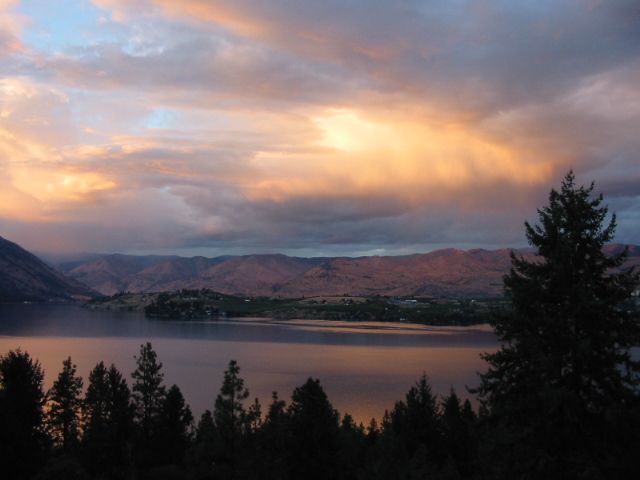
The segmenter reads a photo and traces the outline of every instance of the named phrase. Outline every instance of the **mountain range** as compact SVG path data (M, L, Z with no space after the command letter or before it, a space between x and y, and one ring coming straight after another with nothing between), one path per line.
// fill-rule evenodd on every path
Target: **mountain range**
M72 278L108 295L123 291L134 292L150 292L206 288L223 293L252 296L293 297L328 295L412 295L458 297L494 297L503 294L502 277L510 269L512 249L487 250L479 249L468 250L444 249L428 253L399 256L300 258L278 254L268 255L227 256L211 258L199 257L106 255L84 261L60 263L59 268ZM640 265L640 246L630 246L628 264ZM608 253L613 254L623 250L623 245L614 244L606 247ZM531 249L520 249L515 253L530 258L534 256Z
M226 294L291 298L327 295L371 296L376 294L391 296L494 297L503 294L502 277L509 270L511 249L488 250L478 249L469 250L445 249L422 254L390 256L301 258L277 254L214 257L142 256L115 254L87 254L75 258L49 257L47 263L16 244L0 237L0 301L30 301L84 299L126 291L134 293L206 288ZM640 265L640 246L630 246L627 265ZM625 246L614 244L606 247L607 254L619 253ZM533 259L533 251L529 249L514 250L518 254Z

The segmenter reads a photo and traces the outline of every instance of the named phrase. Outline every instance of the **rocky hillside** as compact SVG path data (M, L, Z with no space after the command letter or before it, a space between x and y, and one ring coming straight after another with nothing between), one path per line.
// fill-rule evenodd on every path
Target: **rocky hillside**
M510 249L492 250L475 249L471 250L445 249L428 253L403 256L391 256L315 258L300 258L281 255L255 255L208 258L202 257L185 258L181 257L108 255L82 263L62 266L69 275L104 294L112 294L123 291L136 292L152 292L207 288L221 293L255 296L295 297L325 295L411 295L459 297L489 297L502 295L502 278L510 266ZM632 245L628 265L640 264L640 248ZM617 254L623 247L619 245L607 246L607 253ZM532 256L532 252L528 249L519 251L519 255Z
M70 276L105 294L112 294L123 291L138 292L168 291L184 288L195 289L206 288L229 294L292 297L319 295L396 295L493 296L500 295L502 290L501 276L508 270L510 249L496 251L476 250L467 251L448 249L424 254L401 256L347 258L299 258L282 255L253 255L215 258L145 257L109 255L64 269Z
M36 301L82 299L94 297L98 294L88 287L56 270L45 263L37 257L14 243L0 237L0 301Z

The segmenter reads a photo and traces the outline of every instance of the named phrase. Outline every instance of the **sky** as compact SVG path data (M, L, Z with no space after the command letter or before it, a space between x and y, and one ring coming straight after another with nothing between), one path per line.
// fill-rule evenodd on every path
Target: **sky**
M55 0L0 0L0 235L39 252L109 252L208 255L279 252L294 255L388 255L422 252L444 247L491 248L525 245L523 221L536 221L536 211L570 168L584 185L593 181L618 219L617 242L640 243L640 0L443 1L439 0L325 0L321 2L258 0Z

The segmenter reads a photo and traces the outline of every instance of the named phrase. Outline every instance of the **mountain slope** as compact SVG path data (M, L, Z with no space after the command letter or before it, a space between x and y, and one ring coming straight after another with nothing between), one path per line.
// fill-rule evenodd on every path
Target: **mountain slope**
M74 279L68 277L49 266L37 257L16 244L0 237L0 301L31 301L54 300L95 297L97 293Z
M82 264L66 270L70 276L83 282L104 294L112 294L123 291L138 292L175 290L183 288L197 289L208 288L225 293L255 295L275 295L278 287L301 275L321 260L290 257L283 255L252 255L231 257L225 256L212 258L198 257L187 258L175 257L141 257L122 255L108 255L99 259Z
M502 277L510 265L510 249L492 251L480 250L465 251L454 249L447 249L429 253L397 257L380 257L342 258L331 259L308 271L300 278L291 282L283 290L285 296L333 294L371 295L375 294L388 295L481 296L496 296L502 294Z
M472 250L445 249L428 253L402 256L391 256L315 258L300 258L281 255L252 255L209 258L201 257L140 257L121 255L109 255L66 269L69 275L84 282L104 294L112 294L120 291L145 292L208 288L224 293L257 296L297 297L323 295L410 295L464 297L478 297L499 296L503 293L502 276L509 271L511 249L489 250L476 249ZM640 264L640 247L630 246L627 266ZM605 248L608 254L618 254L625 246L610 245ZM531 249L517 250L518 255L533 257Z
M317 295L435 295L458 296L494 296L502 293L502 275L508 270L510 263L510 249L496 251L476 250L467 251L448 249L424 254L401 256L346 258L299 258L282 255L253 255L215 258L139 257L111 255L68 269L68 274L105 294L113 294L120 291L141 292L207 288L229 294L293 297Z
M102 293L111 294L123 291L131 290L130 283L133 277L148 268L178 257L148 256L138 256L113 254L103 256L91 261L76 265L69 269L65 269L65 264L59 266L73 278L89 286ZM145 285L135 291L144 291L147 286Z

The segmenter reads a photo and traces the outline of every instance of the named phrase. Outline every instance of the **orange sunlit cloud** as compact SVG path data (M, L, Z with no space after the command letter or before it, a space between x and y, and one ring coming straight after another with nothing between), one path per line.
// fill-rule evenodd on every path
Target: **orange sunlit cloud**
M302 251L309 254L411 251L429 249L431 244L498 246L521 242L521 224L564 172L573 167L582 180L594 179L614 201L625 240L640 234L636 213L639 193L640 64L637 25L618 2L588 6L578 2L544 2L536 9L493 2L426 7L422 2L324 2L291 8L286 2L245 0L210 2L202 0L171 1L73 0L63 12L49 4L0 0L0 224L6 235L24 235L31 243L46 223L48 245L108 251L155 248L171 251Z
M321 137L317 143L326 150L301 159L299 155L285 156L279 153L262 152L256 161L262 171L260 177L250 184L253 197L257 200L264 197L280 201L292 196L318 195L323 196L341 195L360 196L379 194L420 202L443 196L448 191L460 191L473 185L490 184L501 181L525 185L536 185L548 182L554 170L552 160L532 162L528 154L488 140L468 129L458 126L433 127L420 122L368 120L359 113L346 109L330 109L323 115L311 118L321 132ZM296 168L302 161L304 169Z
M32 196L42 202L76 201L85 200L87 195L115 188L116 183L103 177L96 173L88 172L61 171L57 169L35 169L15 167L11 172L13 186L19 190Z

